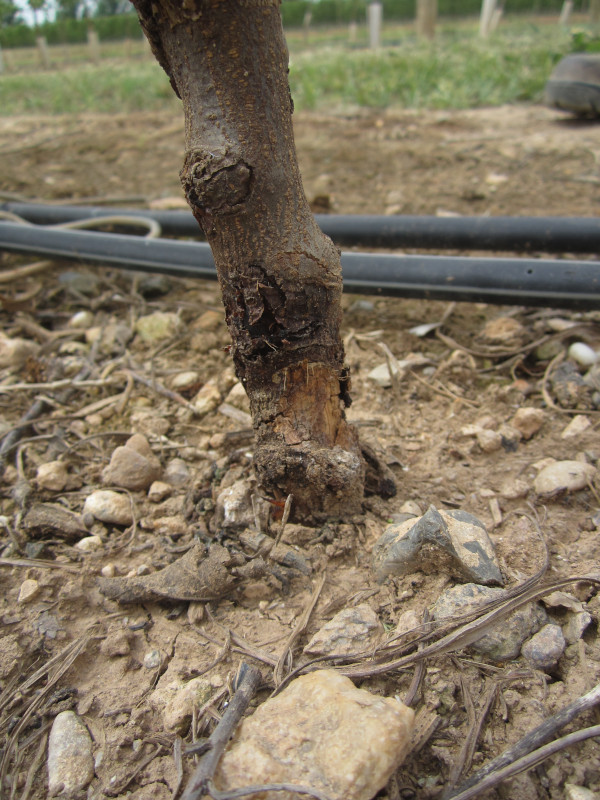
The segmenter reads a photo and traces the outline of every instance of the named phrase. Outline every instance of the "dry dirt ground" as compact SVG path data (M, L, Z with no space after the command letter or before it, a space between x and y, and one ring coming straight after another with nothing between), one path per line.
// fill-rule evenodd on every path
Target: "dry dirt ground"
M369 567L373 544L406 503L469 511L488 526L508 588L524 581L542 568L545 544L551 561L544 581L600 573L600 484L541 498L532 488L541 461L549 458L581 460L595 466L600 454L596 410L589 392L561 393L551 379L573 340L600 348L599 313L391 299L346 297L344 331L355 399L349 413L365 439L394 473L399 491L393 499L368 498L360 519L313 530L291 523L283 539L300 548L313 570L238 582L227 597L210 603L145 602L123 607L100 594L100 575L153 574L182 556L196 537L245 552L236 534L224 534L211 518L218 490L251 473L252 441L243 407L235 419L216 409L202 416L158 390L172 387L182 371L197 374L179 393L189 402L211 380L225 402L234 382L216 284L172 279L152 293L139 275L64 263L1 287L3 335L33 342L28 358L2 370L0 389L1 424L5 435L42 396L45 410L8 455L0 490L0 621L0 731L3 739L2 788L6 797L46 797L45 742L52 718L69 707L82 716L93 738L97 772L88 790L89 797L171 798L181 784L175 734L167 729L151 692L157 687L203 674L213 696L181 733L186 743L206 735L227 699L230 683L242 658L259 664L264 674L263 701L273 687L273 667L308 603L319 574L327 578L307 627L293 647L293 666L307 660L301 651L311 635L338 611L367 601L392 637L400 619L418 619L457 578L434 561L427 569L377 585ZM481 214L595 216L600 208L600 128L534 106L470 111L297 115L297 143L307 194L317 208L340 213ZM464 777L600 681L599 598L596 586L575 581L564 588L593 616L580 638L572 638L557 665L543 673L522 658L499 664L467 650L429 657L414 702L420 725L415 747L381 797L423 798L440 796L451 775ZM182 195L177 178L183 151L182 120L165 113L118 117L13 118L0 120L0 193L54 201L137 197L148 202ZM52 517L67 509L80 516L86 496L102 486L101 474L112 453L133 431L145 434L172 484L163 500L142 491L129 493L136 523L126 527L89 521L70 535ZM600 746L592 739L481 796L488 798L564 798L566 782L600 792ZM487 453L465 426L500 430L522 406L543 410L543 425L530 439L503 439L500 448ZM393 388L380 388L366 376L385 359L381 342L399 359L412 352L425 358ZM182 326L168 339L148 344L135 332L137 319L159 310L179 313ZM373 692L405 697L415 666L362 681ZM69 470L65 488L53 491L37 481L39 465L60 460ZM85 325L101 329L100 341L68 325L74 313L89 311ZM52 387L57 378L74 378L87 363L91 384ZM50 523L27 525L27 513L44 502ZM577 415L591 423L574 436L563 438L564 428ZM442 327L422 338L409 331L414 325L444 321ZM79 550L75 542L88 535L100 536L95 549ZM561 606L547 609L553 620L564 625L570 612ZM462 744L481 722L471 759ZM25 263L24 259L0 255L4 271ZM573 724L576 728L596 723L591 711ZM4 391L7 384L34 383L38 388ZM68 270L87 277L87 282L60 278ZM33 594L19 597L26 580ZM182 760L186 776L194 757Z

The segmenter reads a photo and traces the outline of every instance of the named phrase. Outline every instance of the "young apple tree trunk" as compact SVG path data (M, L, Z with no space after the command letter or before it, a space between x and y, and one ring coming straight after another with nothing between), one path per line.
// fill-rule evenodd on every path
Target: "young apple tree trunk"
M292 130L292 105L287 77L288 57L277 0L133 0L154 53L184 105L186 153L181 178L189 203L212 248L222 292L236 372L248 392L256 436L255 468L263 488L279 499L293 493L295 517L306 520L348 516L360 510L366 472L355 430L345 420L344 406L349 404L349 381L340 334L342 281L339 251L316 225L302 189Z

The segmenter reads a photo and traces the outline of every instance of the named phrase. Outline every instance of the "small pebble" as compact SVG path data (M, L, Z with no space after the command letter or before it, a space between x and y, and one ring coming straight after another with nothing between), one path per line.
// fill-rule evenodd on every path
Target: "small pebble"
M103 542L100 536L96 535L92 535L94 536L85 537L76 542L74 546L76 548L82 552L90 552L101 549L103 546Z
M162 468L159 461L154 454L146 438L140 434L135 434L122 446L117 448L113 451L109 465L104 469L102 476L104 483L111 484L134 491L147 490L154 481L160 479L162 474Z
M200 390L192 401L195 412L198 416L204 416L213 411L221 404L221 395L216 385L208 381Z
M128 495L108 490L98 490L88 496L84 504L83 513L87 513L92 514L94 518L104 523L128 526L132 524L133 519L132 505Z
M598 794L595 792L585 787L569 783L565 783L564 787L565 793L565 800L598 800Z
M185 371L173 375L170 380L170 387L175 391L182 392L194 388L200 381L200 374L196 371Z
M502 446L502 436L496 431L488 429L482 429L477 432L476 437L478 443L482 451L486 453L491 453L499 450Z
M542 409L530 407L522 407L517 410L510 423L512 427L519 431L523 438L530 439L533 435L539 431L545 419L546 415Z
M145 654L143 660L143 664L145 668L150 669L156 669L161 665L161 659L160 650L154 649Z
M384 633L383 627L377 615L368 604L364 603L354 607L344 609L337 614L316 633L304 649L305 654L316 655L347 655L374 649L380 642Z
M164 474L164 480L171 485L180 487L186 484L190 477L190 471L188 466L184 460L180 458L173 458L167 463Z
M21 585L18 598L18 603L25 603L35 598L39 594L40 588L38 581L34 579L26 579Z
M157 311L149 315L143 316L138 319L135 326L135 330L139 337L147 344L154 344L164 340L169 339L176 335L181 326L181 320L178 314L171 312L161 312Z
M117 571L115 566L112 562L102 567L101 572L101 576L110 578L115 576Z
M0 368L7 368L18 369L23 366L26 361L30 356L34 356L39 350L39 345L32 341L19 338L10 338L0 333Z
M561 438L565 439L577 437L590 427L592 423L589 417L582 415L575 415L561 433Z
M587 368L592 366L598 361L598 356L594 350L588 345L582 342L576 342L571 344L568 351L568 357L580 365Z
M37 470L36 477L38 488L57 492L63 491L68 483L69 477L66 465L61 461L52 461L40 465Z
M535 667L541 670L546 670L554 667L564 652L566 643L561 627L551 623L544 626L524 644L521 650L522 655Z
M195 329L205 331L216 331L224 322L224 313L212 310L208 310L199 317L194 324Z
M94 316L92 312L88 310L82 310L75 313L69 320L66 327L77 329L88 329L94 324Z
M162 481L154 481L151 485L148 491L148 499L154 503L159 503L172 495L173 491L173 486L169 483Z
M578 612L569 614L566 622L563 626L563 633L567 644L575 644L581 639L585 631L592 621L592 615L588 612L584 610Z
M150 574L151 570L149 566L145 564L140 564L136 569L136 575L138 576L142 576Z
M88 786L94 776L94 760L92 754L92 741L86 726L74 712L69 710L61 712L55 717L49 737L48 744L47 770L48 774L48 797L59 794L63 797L71 798L77 795Z

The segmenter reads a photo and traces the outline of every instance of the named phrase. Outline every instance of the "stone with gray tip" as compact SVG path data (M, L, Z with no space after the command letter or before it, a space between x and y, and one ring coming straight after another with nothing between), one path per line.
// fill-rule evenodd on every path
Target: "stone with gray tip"
M74 797L89 785L94 776L94 760L92 754L92 740L86 727L79 717L72 711L63 711L56 716L49 736L47 765L48 777L48 796Z
M305 654L316 655L349 655L374 649L382 640L384 633L383 625L373 610L368 604L364 603L354 607L343 609L324 625L312 638L304 649Z
M561 627L556 624L551 623L544 626L522 646L521 654L535 667L541 670L547 670L553 668L565 651L566 643Z
M479 639L470 645L472 649L497 661L507 661L517 658L526 639L540 629L548 620L547 614L541 606L536 603L530 603L519 608L508 617L501 620ZM487 603L501 599L505 593L502 589L469 583L452 587L441 594L433 607L432 616L437 620L455 617L469 613Z
M422 517L388 526L373 548L372 564L376 579L381 583L388 576L401 576L417 571L431 572L446 569L461 579L483 584L504 584L493 547L483 523L471 514L460 510L440 511L431 505Z

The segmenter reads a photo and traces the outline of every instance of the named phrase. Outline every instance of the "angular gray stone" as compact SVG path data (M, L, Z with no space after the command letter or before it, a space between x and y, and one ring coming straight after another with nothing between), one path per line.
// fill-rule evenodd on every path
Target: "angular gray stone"
M49 736L47 764L48 778L48 795L53 796L59 794L63 797L73 797L87 787L94 776L94 760L92 754L92 741L89 733L85 725L73 711L63 711L56 716Z
M355 607L347 608L339 612L316 633L304 649L305 653L312 655L349 655L373 650L381 641L384 634L384 629L377 615L368 604L364 603Z
M355 687L349 679L332 670L318 670L295 680L282 692L259 706L252 716L244 720L220 762L214 779L217 789L226 790L259 783L289 783L311 787L334 800L370 800L385 784L404 758L409 747L414 718L413 711L394 698L381 697ZM298 800L307 796L289 792L268 792L260 795L263 800Z
M114 450L109 464L103 472L102 478L105 484L112 484L135 491L147 489L153 482L162 476L162 468L159 461L153 453L146 438L140 434L134 434L124 445Z
M536 603L531 603L519 608L508 617L499 621L496 626L471 645L472 649L497 661L505 661L517 658L524 641L544 625L548 618L543 608ZM468 613L490 601L497 600L503 596L503 590L471 583L452 587L442 593L434 605L432 615L437 620L457 616Z
M564 653L566 646L566 642L561 627L552 623L544 626L522 646L521 654L535 667L541 670L545 670L553 668Z
M372 564L377 581L382 582L389 575L400 576L419 570L426 572L437 572L446 569L461 579L486 584L504 584L492 545L484 525L474 516L461 510L439 511L431 505L421 518L407 520L401 523L389 525L373 548Z

